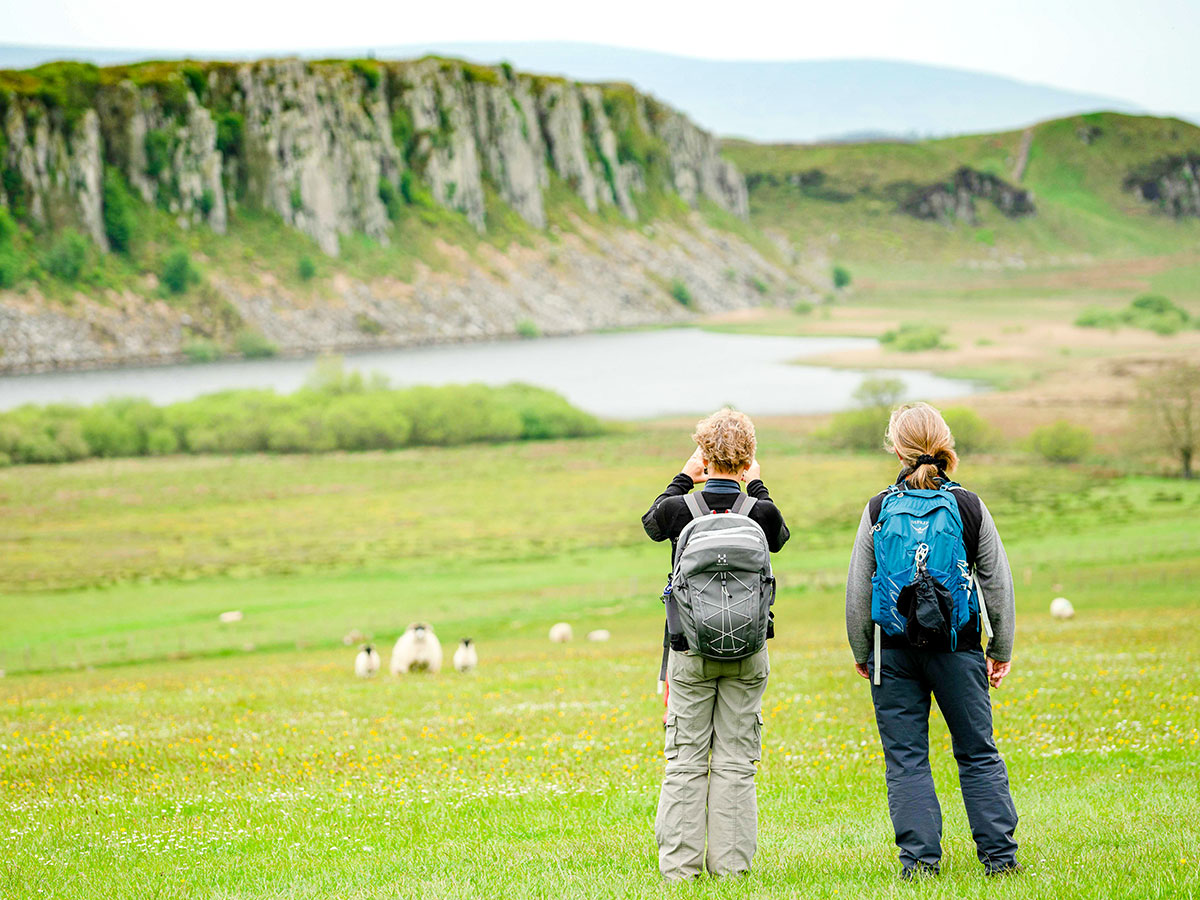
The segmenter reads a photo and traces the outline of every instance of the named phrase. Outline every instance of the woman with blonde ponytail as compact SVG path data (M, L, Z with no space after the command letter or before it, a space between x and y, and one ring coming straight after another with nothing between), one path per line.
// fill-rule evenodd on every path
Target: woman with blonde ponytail
M942 820L929 763L928 724L932 695L950 730L964 800L979 859L990 876L1018 871L1014 836L1017 820L1005 765L995 746L988 685L998 689L1009 671L1014 629L1014 591L1008 561L990 512L979 497L948 478L959 465L952 433L939 411L925 403L910 403L891 413L885 448L897 456L901 467L897 481L871 499L863 513L850 562L846 595L847 630L857 673L870 681L877 723L885 757L889 806L904 879L939 873ZM986 654L980 644L984 633L988 638Z

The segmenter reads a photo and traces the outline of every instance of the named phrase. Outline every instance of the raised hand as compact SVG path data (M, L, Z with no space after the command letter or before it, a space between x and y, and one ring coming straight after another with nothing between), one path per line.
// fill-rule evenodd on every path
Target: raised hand
M701 483L706 481L708 477L705 471L705 462L703 458L701 449L698 445L695 450L683 466L682 472L690 477L694 483Z
M761 478L761 469L756 457L744 472L741 479L745 484Z

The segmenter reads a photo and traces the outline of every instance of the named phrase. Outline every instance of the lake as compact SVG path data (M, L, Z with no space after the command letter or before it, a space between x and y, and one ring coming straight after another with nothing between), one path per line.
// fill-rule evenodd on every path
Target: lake
M518 381L555 389L573 403L600 416L625 419L702 413L730 403L751 414L796 414L839 410L853 405L852 394L864 377L886 375L903 379L908 397L946 398L970 394L975 388L971 383L911 370L860 371L794 364L796 360L874 344L874 340L855 338L761 336L707 332L693 327L508 341L428 346L345 354L346 369L384 373L394 385L483 382L495 385ZM72 402L85 404L113 396L144 397L161 404L231 388L270 388L287 393L301 387L315 366L314 358L279 358L0 377L0 410L30 403Z

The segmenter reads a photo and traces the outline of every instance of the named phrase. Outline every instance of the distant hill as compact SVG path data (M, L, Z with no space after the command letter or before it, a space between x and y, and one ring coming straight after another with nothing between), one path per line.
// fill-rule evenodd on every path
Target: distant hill
M315 49L302 54L311 57L375 55L381 58L405 58L435 53L491 64L507 61L524 70L557 74L588 81L627 81L686 113L704 127L720 134L762 141L811 141L852 134L934 136L1008 130L1042 120L1102 109L1124 112L1142 112L1136 105L1116 98L1069 91L982 73L903 62L869 60L787 61L774 62L706 60L595 44L560 42L488 42ZM87 50L59 47L0 46L0 68L26 67L53 59L72 58L104 65L179 55L152 50ZM195 55L213 57L198 49Z
M801 256L833 258L870 265L886 265L895 261L1019 268L1027 262L1066 261L1079 255L1108 257L1193 252L1200 237L1200 198L1195 189L1200 171L1200 127L1178 119L1096 112L1043 122L1029 128L999 133L917 141L805 144L760 144L729 139L722 148L747 179L752 223L785 236Z

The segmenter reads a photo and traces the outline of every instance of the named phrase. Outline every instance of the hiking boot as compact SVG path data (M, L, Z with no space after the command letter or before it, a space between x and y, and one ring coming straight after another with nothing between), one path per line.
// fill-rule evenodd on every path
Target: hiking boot
M1018 863L1014 862L1008 864L985 868L985 875L990 877L997 876L1017 875L1024 871L1023 867Z
M918 862L911 865L903 867L898 876L902 881L912 881L929 877L935 877L939 875L939 868L935 865L931 865L926 863Z

